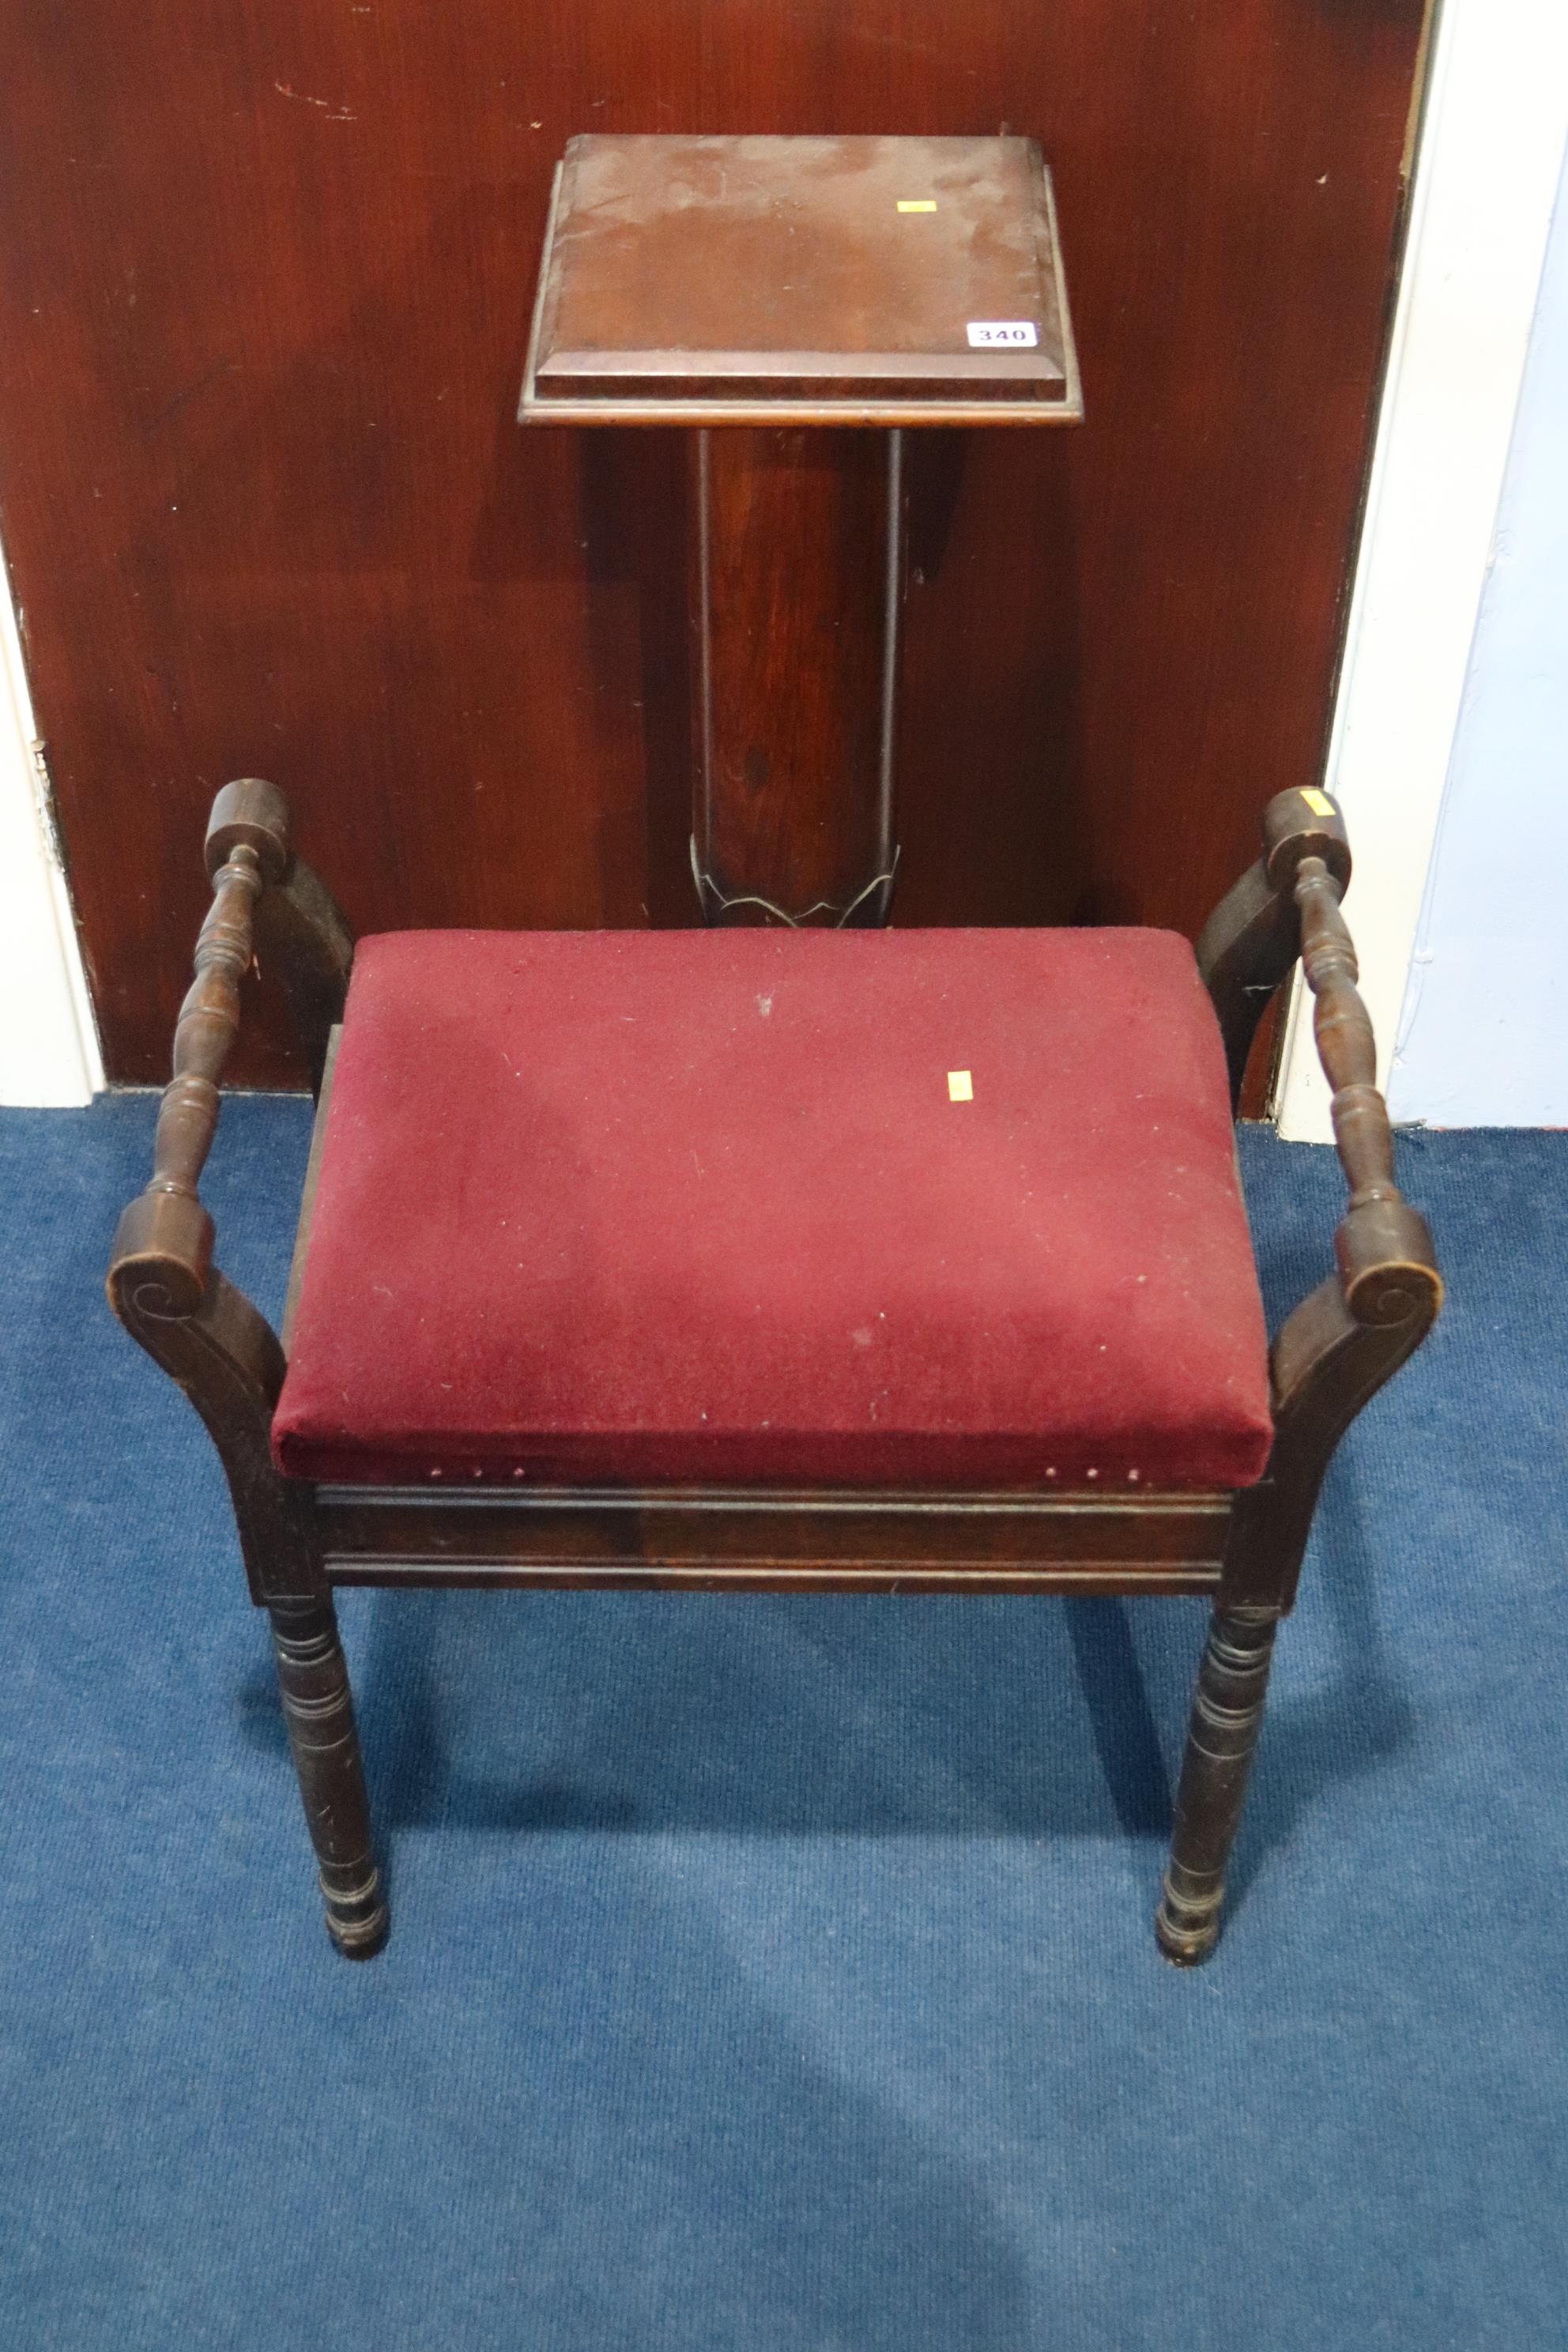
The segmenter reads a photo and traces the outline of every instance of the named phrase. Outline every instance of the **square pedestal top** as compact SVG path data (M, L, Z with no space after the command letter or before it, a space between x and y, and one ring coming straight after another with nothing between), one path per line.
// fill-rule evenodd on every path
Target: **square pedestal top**
M573 139L556 175L520 413L523 421L620 424L1055 424L1078 422L1082 413L1048 174L1037 142L1020 138L586 136Z

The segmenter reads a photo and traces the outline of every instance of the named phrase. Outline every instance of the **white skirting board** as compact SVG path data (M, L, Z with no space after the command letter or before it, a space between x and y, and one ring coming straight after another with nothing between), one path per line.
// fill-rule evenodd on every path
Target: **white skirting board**
M22 658L17 623L0 566L0 1106L82 1107L104 1083L101 1056L65 878L53 848L46 791L35 759L36 733Z

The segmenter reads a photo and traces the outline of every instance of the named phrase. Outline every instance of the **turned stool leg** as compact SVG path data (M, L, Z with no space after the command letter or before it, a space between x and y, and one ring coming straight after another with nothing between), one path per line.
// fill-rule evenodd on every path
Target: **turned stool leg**
M1215 1609L1202 1661L1175 1805L1171 1856L1156 1920L1156 1937L1165 1956L1178 1965L1194 1965L1205 1959L1215 1946L1226 1870L1239 1819L1261 1721L1278 1621L1273 1612Z
M329 1932L340 1953L363 1959L378 1952L387 1937L388 1917L372 1853L368 1803L346 1666L331 1602L323 1601L273 1605L269 1611L284 1711L308 1826L318 1861Z

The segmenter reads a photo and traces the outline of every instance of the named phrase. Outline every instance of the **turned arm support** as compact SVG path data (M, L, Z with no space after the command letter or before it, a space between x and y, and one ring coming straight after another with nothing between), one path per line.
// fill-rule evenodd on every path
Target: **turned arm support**
M278 952L298 1033L318 1092L332 1024L342 1018L353 954L353 937L323 885L292 852L287 804L276 787L261 779L246 779L226 785L216 798L206 831L205 856L216 895L195 949L195 980L181 1007L174 1035L172 1079L161 1104L155 1135L153 1175L142 1196L124 1213L116 1244L115 1267L133 1258L155 1266L167 1287L171 1312L191 1314L204 1296L212 1262L214 1226L199 1198L199 1181L216 1135L220 1106L218 1082L239 1028L240 984L255 959L257 940Z
M1214 910L1197 942L1197 962L1213 1001L1226 1047L1233 1110L1237 1110L1248 1057L1261 1017L1277 989L1289 977L1300 952L1300 919L1294 886L1300 865L1308 856L1320 857L1342 888L1350 879L1351 857L1342 820L1331 798L1319 790L1291 790L1275 795L1264 813L1262 855Z
M1335 1245L1343 1299L1353 1320L1366 1325L1402 1321L1415 1307L1424 1307L1428 1324L1441 1303L1442 1286L1426 1222L1404 1199L1394 1180L1393 1132L1384 1097L1376 1085L1376 1051L1372 1024L1357 986L1359 972L1353 943L1341 908L1341 887L1322 858L1310 855L1299 865L1293 892L1300 918L1302 970L1314 999L1314 1031L1320 1059L1331 1091L1331 1109L1336 1144L1350 1190L1347 1211L1336 1232Z
M1237 1497L1224 1589L1225 1604L1289 1607L1321 1479L1338 1441L1357 1413L1420 1345L1441 1307L1442 1284L1426 1221L1404 1198L1394 1180L1393 1129L1376 1078L1375 1042L1369 1014L1359 992L1357 957L1341 905L1350 865L1341 827L1331 841L1316 842L1292 829L1280 835L1271 861L1282 882L1288 878L1294 933L1306 982L1313 995L1315 1044L1331 1092L1331 1118L1350 1198L1335 1234L1336 1273L1295 1308L1273 1340L1270 1365L1275 1441L1265 1480Z
M269 1458L269 1426L286 1367L282 1349L268 1322L213 1265L215 1225L199 1195L199 1182L216 1135L220 1106L218 1082L239 1027L241 983L253 961L259 914L270 898L280 903L286 979L290 941L298 948L290 992L314 1067L316 1030L323 1057L331 1017L340 1017L353 942L321 885L291 857L287 806L274 786L253 778L226 786L215 802L205 846L216 894L194 951L195 977L176 1021L171 1081L159 1106L151 1181L119 1221L108 1278L109 1303L126 1328L181 1386L215 1439L229 1481L253 1595L267 1601L325 1591L311 1531L310 1496L278 1477Z
M1425 1223L1403 1199L1394 1180L1393 1130L1377 1085L1375 1046L1370 1017L1360 995L1355 950L1340 906L1352 869L1341 811L1327 793L1309 788L1278 793L1264 813L1262 856L1218 906L1200 937L1196 954L1225 1040L1234 1108L1262 1011L1299 959L1314 1001L1314 1036L1332 1096L1332 1126L1352 1195L1335 1240L1344 1301L1353 1320L1369 1323L1390 1319L1378 1301L1392 1287L1432 1292L1434 1315L1442 1291Z
M218 1080L239 1030L240 982L253 961L256 908L268 881L279 879L288 862L287 813L273 788L253 781L226 787L215 805L206 840L216 894L194 950L195 978L181 1007L174 1034L172 1078L161 1101L154 1138L153 1174L142 1194L125 1212L117 1234L110 1276L111 1297L136 1273L161 1285L166 1303L161 1311L178 1316L195 1313L207 1289L216 1229L199 1197L198 1183L216 1136L220 1107Z

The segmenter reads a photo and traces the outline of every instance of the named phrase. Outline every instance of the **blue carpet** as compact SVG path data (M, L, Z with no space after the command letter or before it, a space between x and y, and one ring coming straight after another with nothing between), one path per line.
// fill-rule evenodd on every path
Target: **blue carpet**
M1426 1351L1355 1428L1333 1475L1297 1614L1285 1631L1225 1943L1206 1971L1180 1975L1157 1958L1149 1927L1203 1611L1201 1603L364 1594L342 1604L395 1914L390 1949L367 1968L336 1961L321 1927L260 1623L247 1607L218 1471L195 1417L107 1317L99 1286L114 1214L147 1171L152 1103L129 1097L82 1113L1 1115L0 1544L4 1544L0 1838L0 2335L16 2347L559 2352L966 2352L1561 2345L1568 2309L1568 1761L1562 1651L1568 1363L1568 1136L1415 1136L1402 1145L1406 1186L1432 1216L1452 1306ZM227 1270L277 1311L307 1137L304 1105L240 1098L229 1104L210 1185ZM1277 1305L1320 1278L1343 1191L1332 1156L1249 1136L1247 1186Z

